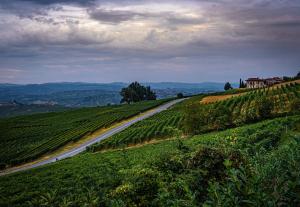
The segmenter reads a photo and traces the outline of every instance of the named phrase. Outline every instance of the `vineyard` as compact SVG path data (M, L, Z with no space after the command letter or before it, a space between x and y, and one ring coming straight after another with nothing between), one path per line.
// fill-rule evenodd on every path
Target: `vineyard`
M92 151L98 151L104 149L114 148L121 147L138 144L152 140L154 138L159 139L163 139L169 137L175 136L179 133L181 133L180 130L182 127L183 116L184 112L184 108L190 103L196 102L200 100L204 95L199 95L186 100L182 102L177 104L171 108L153 116L137 123L133 125L121 132L90 147L89 150Z
M300 84L296 83L287 84L283 85L273 88L266 88L262 89L254 90L243 95L235 97L222 101L217 102L213 104L208 104L204 107L208 106L212 109L217 111L219 107L224 107L230 112L232 116L232 120L236 120L236 124L240 121L246 121L247 117L252 115L254 116L258 115L258 108L256 104L260 99L269 100L272 106L271 114L275 116L279 114L283 114L288 113L294 110L296 110L293 105L295 102L299 101L300 97Z
M248 90L240 95L224 100L208 104L199 104L199 102L205 95L197 96L183 102L172 108L147 119L135 124L122 132L90 147L90 151L97 151L114 148L120 148L128 146L151 141L153 139L162 139L177 136L182 133L191 131L185 129L186 122L190 118L193 126L192 133L197 134L203 133L211 131L224 129L230 127L240 126L249 123L253 123L267 118L281 116L286 114L299 112L300 88L300 84L296 83L288 83L276 87L253 90ZM266 99L271 107L269 116L264 116L260 114L258 103L260 102L262 98ZM230 93L230 92L218 93L219 96ZM188 117L185 120L184 113ZM233 94L237 94L235 90Z
M152 108L170 100L171 99L163 99L165 100L151 101L147 101L134 104L101 107L87 108L63 112L39 114L27 116L23 116L5 119L0 119L0 130L1 128L0 141L1 146L0 153L0 160L1 166L17 164L32 160L48 152L52 151L69 142L77 140L84 136L91 134L98 129L107 127L112 124L131 117L139 113Z
M182 121L182 117L178 111L171 110L167 110L160 113L149 118L145 121L142 121L115 135L107 139L96 145L91 147L91 151L96 151L102 149L110 148L114 148L118 146L126 146L132 144L136 144L148 141L150 141L153 137L158 138L164 138L171 135L175 135L176 131L179 127L179 125Z
M150 144L135 148L99 153L87 153L30 171L0 177L0 206L104 206L137 206L142 203L146 206L263 206L299 206L300 202L299 193L300 133L300 115L278 118L223 131L194 136L187 139L164 140L158 143Z

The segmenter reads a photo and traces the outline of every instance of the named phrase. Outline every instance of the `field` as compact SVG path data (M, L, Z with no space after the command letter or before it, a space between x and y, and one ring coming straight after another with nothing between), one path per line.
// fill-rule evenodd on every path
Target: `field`
M230 98L235 97L236 97L247 94L247 92L253 91L257 89L253 89L241 88L243 89L239 89L229 90L226 94L226 92L222 94L219 93L219 95L213 95L205 97L199 102L203 104L208 104L220 101L223 101ZM294 80L296 81L291 81L278 84L267 88L267 90L276 90L279 88L283 87L283 88L287 86L288 87L292 85L295 85L300 84L300 80ZM262 90L264 90L263 88Z
M162 99L164 100L142 102L137 104L87 108L54 113L47 113L16 117L4 119L0 119L0 142L1 146L0 153L0 159L1 167L17 164L32 160L44 154L52 151L69 142L73 142L84 136L91 134L96 130L110 126L112 124L128 118L146 110L161 104L171 99Z
M77 156L34 169L0 177L0 206L128 206L187 206L191 207L202 206L276 206L300 206L299 192L300 188L300 117L299 112L300 84L294 83L288 83L276 87L256 90L250 90L242 95L207 104L200 104L200 101L208 95L195 96L175 105L171 108L133 125L121 132L97 144L90 147L88 151ZM110 117L114 115L125 117L129 116L128 112L136 113L160 103L154 102L145 102L140 104L94 108L88 109L93 111L86 112L87 109L66 112L58 118L65 120L69 120L73 123L79 120L91 120L91 117ZM238 90L232 90L225 93L212 94L213 96L237 94ZM84 126L85 122L81 122L73 128L80 129ZM51 120L49 115L57 116L62 113L49 113L46 120ZM50 123L61 123L61 120L53 119ZM44 124L43 118L34 123ZM44 114L25 117L38 117ZM22 139L24 147L26 142Z
M221 101L231 98L243 95L243 93L238 93L240 94L230 94L222 95L208 96L204 98L199 102L202 104L208 104L213 103L219 101Z
M220 132L215 132L183 139L166 140L155 144L150 144L140 147L100 153L87 153L43 167L25 172L0 177L0 206L137 206L188 206L218 206L265 206L266 202L270 206L299 206L300 202L299 194L300 180L299 166L300 160L300 138L299 134L300 124L300 116L290 116L261 122Z
M201 100L204 95L198 95L177 104L171 108L144 120L137 123L133 125L121 132L90 147L89 150L95 152L104 149L117 148L121 148L127 146L133 145L146 142L152 140L153 138L158 139L162 139L170 137L177 136L180 131L182 123L185 106L191 103Z
M296 105L300 99L300 84L294 83L284 84L274 88L268 88L261 90L251 90L246 93L236 94L236 90L226 92L212 96L216 97L230 96L232 98L208 104L200 104L201 100L206 99L211 96L200 95L187 100L168 110L135 124L118 134L90 147L92 152L114 148L120 148L150 141L154 139L162 139L177 136L191 132L194 134L204 133L216 130L221 130L259 121L269 118L281 116L294 113L298 110ZM260 98L265 97L270 103L270 114L261 114L260 108L266 107ZM190 122L198 125L193 127L193 132L185 128L186 122ZM187 119L183 118L186 113Z

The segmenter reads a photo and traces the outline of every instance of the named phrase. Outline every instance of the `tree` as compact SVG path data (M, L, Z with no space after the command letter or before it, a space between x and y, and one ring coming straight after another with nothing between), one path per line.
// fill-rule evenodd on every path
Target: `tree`
M283 80L286 81L290 81L294 79L291 77L283 76Z
M230 83L228 82L227 82L224 87L224 91L225 89L226 91L232 89L233 89Z
M177 98L183 98L184 96L182 93L178 93L177 96Z
M242 79L240 79L239 89L240 88L245 88L246 86L246 85Z
M156 100L156 94L151 90L150 86L146 87L145 87L141 85L137 82L133 82L127 87L122 89L120 93L120 94L122 97L121 103L127 102L125 103L137 102L145 100Z
M146 95L145 93L146 97L146 100L156 100L156 94L152 91L151 90L150 86L147 86L146 89Z

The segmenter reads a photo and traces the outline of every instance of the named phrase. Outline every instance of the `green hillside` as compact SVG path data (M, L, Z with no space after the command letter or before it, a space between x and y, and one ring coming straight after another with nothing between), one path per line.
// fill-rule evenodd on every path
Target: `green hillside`
M104 149L115 148L133 145L149 141L153 139L162 139L174 136L177 134L182 127L182 124L185 107L190 103L197 102L206 95L199 95L187 100L177 104L171 108L167 110L139 122L135 124L121 132L109 138L104 140L98 144L96 144L88 149L94 152Z
M300 95L300 84L292 83L272 88L268 88L257 90L244 90L248 93L225 100L209 104L200 104L200 100L206 95L196 96L177 105L170 109L133 125L120 133L113 136L89 148L93 152L105 149L119 148L149 141L153 139L160 139L169 138L179 134L199 134L217 130L222 130L255 122L266 119L295 113L299 111ZM233 90L222 93L217 93L217 95L231 94L235 94L239 92L238 90Z
M80 155L38 168L0 177L0 206L131 206L193 206L300 206L300 176L300 132L299 97L300 85L296 83L288 83L272 88L242 91L234 90L221 93L195 96L175 105L169 109L137 123L117 134L89 148L89 151ZM18 141L26 147L26 137L19 136L32 127L51 127L52 130L59 129L59 123L63 123L81 136L79 129L90 131L92 126L104 126L161 103L161 102L143 102L138 104L85 109L61 113L52 113L6 119L1 126L12 134L18 132L19 138L14 142L10 142L11 146ZM201 101L215 95L219 96L230 95L227 99L206 104ZM11 148L5 153L14 158L14 152ZM24 118L35 122L25 125ZM22 128L17 132L17 122ZM50 142L44 144L47 151ZM31 141L29 146L34 146L35 142ZM33 136L29 132L27 140ZM70 133L69 139L76 137ZM94 119L94 125L88 124Z
M300 202L299 194L300 166L300 116L288 116L290 117L279 118L224 131L195 136L185 139L168 140L140 147L100 153L87 153L33 170L0 177L0 206L192 206L236 206L288 206L299 206Z
M113 123L115 123L161 104L171 99L162 99L164 100L152 101L147 101L129 105L121 105L89 108L85 108L54 113L47 113L16 117L4 119L0 119L0 143L1 147L0 152L0 162L2 166L18 164L24 162L34 159L48 152L52 151L65 144L71 141L75 141L83 136L88 135L101 128L110 126Z

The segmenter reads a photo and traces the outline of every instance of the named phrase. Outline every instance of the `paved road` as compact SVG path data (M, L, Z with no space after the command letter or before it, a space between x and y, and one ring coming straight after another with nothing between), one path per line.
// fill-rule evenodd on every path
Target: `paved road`
M112 136L113 135L127 128L133 124L137 122L152 116L155 114L159 113L167 109L173 105L184 100L185 99L178 99L169 102L147 112L143 113L143 115L137 117L132 119L131 120L109 130L99 136L92 139L84 143L79 146L69 150L69 151L65 152L54 157L52 157L43 161L38 162L31 165L22 166L17 168L12 168L0 173L0 175L4 175L9 174L16 172L23 171L29 169L35 168L40 166L55 162L59 160L74 156L86 150L86 146L87 147L101 141L102 140Z

